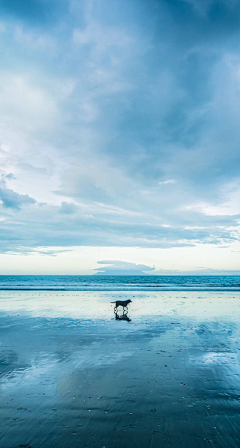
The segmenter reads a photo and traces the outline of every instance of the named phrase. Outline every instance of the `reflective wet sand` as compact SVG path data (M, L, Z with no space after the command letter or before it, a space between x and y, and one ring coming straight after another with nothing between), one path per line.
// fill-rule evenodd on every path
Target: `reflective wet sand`
M0 341L1 433L0 448L31 447L57 448L82 447L130 448L187 447L239 447L240 401L240 293L174 292L151 293L55 292L8 292L2 291L0 295ZM130 298L134 301L129 307L128 316L132 321L115 320L111 301Z

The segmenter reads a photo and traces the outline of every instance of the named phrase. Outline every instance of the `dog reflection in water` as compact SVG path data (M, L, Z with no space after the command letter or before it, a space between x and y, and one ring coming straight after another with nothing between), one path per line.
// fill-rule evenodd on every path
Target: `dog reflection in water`
M127 316L127 312L129 311L123 311L123 314L121 315L118 314L117 310L114 310L115 316L115 320L124 320L129 322L132 320Z

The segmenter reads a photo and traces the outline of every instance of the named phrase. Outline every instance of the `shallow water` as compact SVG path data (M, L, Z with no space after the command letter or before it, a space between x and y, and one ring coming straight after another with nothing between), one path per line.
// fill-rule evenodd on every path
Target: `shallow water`
M1 433L0 448L31 447L115 447L139 448L176 447L203 447L208 446L239 447L240 369L240 292L137 292L98 292L0 291L0 342ZM115 320L112 301L132 299L128 314L131 322Z

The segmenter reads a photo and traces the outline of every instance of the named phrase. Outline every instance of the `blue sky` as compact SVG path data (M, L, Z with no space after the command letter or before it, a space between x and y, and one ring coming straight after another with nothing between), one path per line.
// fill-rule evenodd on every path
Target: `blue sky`
M1 0L0 5L0 45L1 57L0 88L0 261L1 272L29 272L34 267L34 272L41 272L44 268L59 272L94 272L98 261L111 260L153 266L157 269L194 270L203 269L240 270L239 252L240 188L240 3L234 0L170 0L166 1L148 0L57 0Z

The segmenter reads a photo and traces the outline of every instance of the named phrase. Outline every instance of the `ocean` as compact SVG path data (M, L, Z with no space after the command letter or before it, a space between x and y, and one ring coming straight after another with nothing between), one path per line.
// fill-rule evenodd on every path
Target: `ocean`
M240 291L240 276L215 276L211 275L207 276L152 276L148 275L144 276L132 276L90 275L86 276L82 275L43 275L0 275L0 290L34 290L79 291L155 291L159 290L166 291Z

